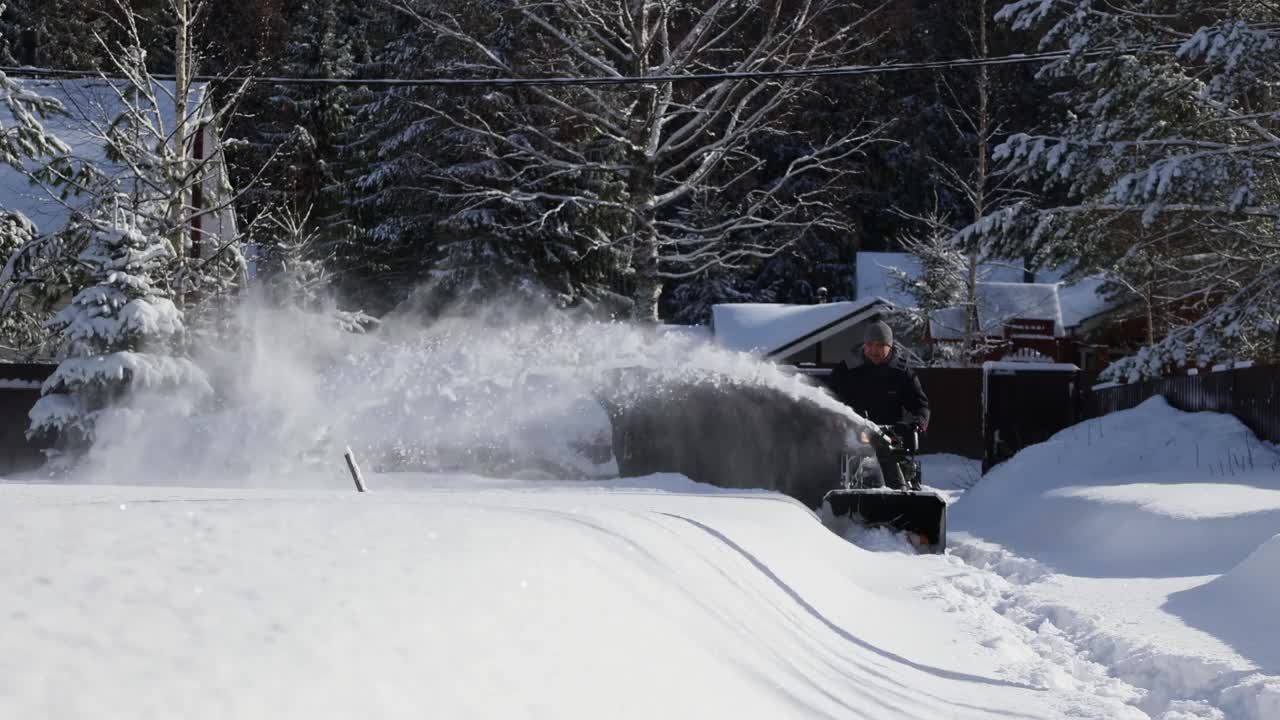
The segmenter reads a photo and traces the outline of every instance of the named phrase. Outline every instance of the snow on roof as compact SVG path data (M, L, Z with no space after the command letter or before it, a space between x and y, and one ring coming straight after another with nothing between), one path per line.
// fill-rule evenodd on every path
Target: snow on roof
M919 259L910 253L862 251L857 254L856 265L856 298L861 299L879 297L903 308L915 307L915 300L910 294L898 289L895 281L894 270L901 271L912 277L918 277L921 273ZM979 280L985 282L1021 282L1025 276L1022 265L1005 261L989 260L979 264L978 274ZM1053 270L1037 274L1037 279L1042 281L1057 280L1060 275L1055 275Z
M102 79L17 80L24 90L60 101L67 114L50 116L41 120L43 127L71 148L70 157L75 160L91 163L109 177L122 177L130 172L124 165L107 159L105 146L98 136L127 109L117 90L127 86L123 81L108 82ZM0 209L20 211L36 224L41 234L57 231L65 225L71 213L65 203L43 188L33 184L25 174L5 164L0 164ZM174 82L155 82L161 130L171 134L175 126ZM191 89L188 114L194 116L198 110L208 113L208 107L202 107L206 84L196 82ZM0 127L11 127L15 122L12 109L0 103ZM73 196L64 201L74 206L84 201ZM29 162L28 167L34 169L37 165Z
M803 305L738 303L714 305L712 309L712 329L716 342L723 347L733 350L769 354L797 340L828 326L867 310L882 302L877 297L856 301Z
M1054 322L1055 337L1065 336L1057 284L1006 282L979 283L978 298L978 319L980 328L987 334L1000 334L1006 321L1016 318L1050 320Z
M1047 320L1054 322L1054 337L1065 337L1065 332L1057 285L1044 283L998 282L984 282L977 285L977 311L979 330L985 336L1002 336L1006 322L1015 318L1020 319ZM965 325L965 314L963 308L949 308L930 314L930 335L938 340L957 340L962 338Z
M919 260L909 253L895 252L858 252L856 259L856 298L861 299L880 297L900 307L913 307L915 302L911 295L898 289L894 280L893 270L899 270L913 277L921 275Z
M930 314L929 321L930 336L936 340L959 340L963 339L966 322L966 313L964 307L953 307L936 311Z
M1064 326L1069 328L1078 326L1088 319L1117 308L1125 304L1123 301L1107 300L1100 291L1105 279L1101 274L1084 278L1073 284L1059 286L1059 298Z
M982 366L984 371L997 373L1006 372L1024 372L1028 371L1043 372L1077 372L1081 369L1074 364L1064 363L1042 362L996 361L985 361Z

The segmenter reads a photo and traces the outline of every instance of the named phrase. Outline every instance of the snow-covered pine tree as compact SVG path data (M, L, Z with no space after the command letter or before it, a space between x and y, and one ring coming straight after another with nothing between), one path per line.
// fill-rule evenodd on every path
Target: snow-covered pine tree
M669 321L678 324L706 324L711 320L712 306L723 303L735 303L772 302L776 300L771 294L758 292L749 287L749 281L743 278L741 271L725 268L712 268L675 286L670 293L669 303L672 307L668 314Z
M23 87L21 83L0 72L0 100L7 108L12 119L0 120L0 161L18 169L24 169L26 159L57 158L68 153L69 149L64 143L46 131L41 121L44 117L63 112L62 104L54 99L43 97Z
M425 160L434 154L430 122L414 104L426 91L418 88L394 87L373 89L352 96L357 128L347 151L354 161L348 169L346 201L348 215L358 219L358 233L351 244L337 248L338 286L343 297L378 315L402 302L414 286L424 278L432 251L435 218L440 214L430 195ZM434 42L430 36L416 33L418 25L402 15L376 7L371 23L378 34L391 38L359 70L361 75L408 78L420 77L432 71Z
M109 0L105 3L101 0L6 0L7 8L0 18L1 50L11 61L24 64L30 59L39 67L73 70L108 70L111 66L111 47L126 42L133 33L122 16L119 3ZM175 27L170 0L127 0L127 11L139 19L137 34L147 52L149 68L154 73L171 73L174 69L173 35ZM26 41L34 41L34 57L25 59Z
M114 406L140 391L191 393L196 398L210 391L202 370L181 355L184 329L183 316L164 285L175 260L175 251L160 227L132 212L133 199L122 195L101 207L90 222L90 241L78 259L95 282L78 293L69 304L49 321L49 327L60 334L65 358L44 385L41 398L31 410L30 436L53 439L68 460L91 444Z
M678 324L706 324L710 319L712 306L721 303L765 303L808 304L849 300L854 294L854 273L850 272L854 253L849 237L818 235L789 243L772 257L734 267L714 267L695 276L674 281L671 290L663 295L663 317Z
M972 283L970 270L973 257L956 239L956 229L945 214L937 209L926 215L912 218L918 225L918 231L902 233L898 242L918 263L920 272L916 275L897 268L889 270L891 286L913 298L913 308L899 308L889 320L903 335L904 345L917 348L919 356L929 362L951 363L956 362L967 364L986 349L984 339L976 334L969 341L958 344L931 344L925 352L925 343L932 321L939 321L939 311L955 308L965 308L965 317L972 317L973 299L976 285ZM968 322L963 320L948 328L949 334L963 336L969 331Z
M1043 47L1068 47L1069 55L1044 67L1042 76L1063 83L1067 119L1048 133L1015 135L999 148L995 157L1026 180L1041 183L1061 200L991 213L972 229L1002 238L1005 244L1044 253L1054 263L1075 262L1079 272L1110 272L1117 285L1142 292L1158 276L1155 296L1178 326L1139 355L1114 364L1107 377L1125 380L1160 374L1171 366L1201 365L1235 357L1280 358L1280 254L1277 250L1280 196L1280 6L1267 2L1186 3L1179 0L1131 0L1103 5L1087 0L1022 0L1006 6L998 15L1018 29L1044 28Z
M954 230L946 217L933 214L922 218L924 232L904 234L899 240L904 249L918 261L920 268L919 276L897 269L891 270L891 280L895 288L910 295L915 303L915 321L922 326L928 322L929 315L935 311L963 305L966 301L969 270L969 255L954 242Z
M0 327L0 352L5 357L17 357L36 353L44 338L43 321L46 317L39 310L43 293L39 289L21 281L22 277L30 278L38 274L23 273L17 276L12 271L0 272ZM21 212L3 211L0 215L0 257L7 261L20 249L31 244L38 232L34 224Z
M64 69L87 70L100 68L102 57L99 45L94 41L95 34L108 34L110 24L106 15L99 12L97 0L7 0L0 16L0 43L9 62Z
M273 306L330 314L339 328L347 332L365 332L377 326L378 320L360 311L338 310L334 291L333 246L325 241L306 215L297 215L289 207L268 217L263 234L255 239L255 287L263 298Z

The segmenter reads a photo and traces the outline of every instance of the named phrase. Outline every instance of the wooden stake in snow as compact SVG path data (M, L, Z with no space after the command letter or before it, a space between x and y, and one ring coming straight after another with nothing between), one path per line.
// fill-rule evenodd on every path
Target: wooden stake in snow
M344 456L358 492L366 492L366 488L359 468L352 451L348 445Z

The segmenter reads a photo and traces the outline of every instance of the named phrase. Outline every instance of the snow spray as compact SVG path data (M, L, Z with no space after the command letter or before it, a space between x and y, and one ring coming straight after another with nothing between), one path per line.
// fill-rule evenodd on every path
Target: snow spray
M642 368L648 392L667 383L725 383L766 387L810 401L834 413L854 417L846 407L805 380L753 355L716 347L703 328L666 328L619 322L582 322L556 310L518 319L509 318L495 302L495 310L439 319L428 325L393 317L365 336L342 331L329 315L269 309L248 304L241 310L232 338L195 356L216 392L200 406L154 398L132 404L105 425L75 481L210 486L351 487L342 452L349 445L375 474L421 471L474 473L492 477L584 479L616 476L617 468L611 456L610 420L600 400L602 390L617 396L616 373L622 368Z

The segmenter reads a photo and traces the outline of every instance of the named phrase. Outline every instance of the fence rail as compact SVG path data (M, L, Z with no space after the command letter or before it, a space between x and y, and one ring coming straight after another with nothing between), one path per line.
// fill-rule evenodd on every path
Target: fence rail
M1131 408L1156 395L1163 396L1171 406L1189 412L1208 411L1231 414L1237 417L1260 438L1272 442L1280 443L1280 365L1237 369L1205 374L1164 378L1152 381L1085 390L1082 400L1085 417L1096 417Z

